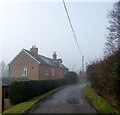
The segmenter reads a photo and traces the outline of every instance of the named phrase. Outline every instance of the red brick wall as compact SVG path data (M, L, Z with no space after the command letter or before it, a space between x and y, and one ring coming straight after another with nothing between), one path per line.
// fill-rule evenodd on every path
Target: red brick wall
M9 99L4 99L4 111L10 108L11 106Z
M64 74L66 73L67 69L65 69L58 67L48 65L40 64L36 61L23 51L10 65L9 68L9 76L12 77L21 77L22 75L22 67L27 67L27 76L29 79L36 80L52 79L56 79L63 78ZM52 68L54 71L54 75L52 75ZM47 76L46 74L46 70L48 74Z
M40 78L41 80L50 79L56 79L63 78L64 74L64 70L65 71L63 68L57 67L46 65L42 65L44 64L40 65ZM54 77L52 74L52 68L54 71ZM48 75L45 74L47 73ZM46 72L46 71L47 71L48 72Z
M27 54L23 51L24 52L20 52L22 53L10 64L9 69L9 76L12 77L21 77L22 75L22 67L27 67L27 76L29 79L38 80L39 78L39 63L33 59Z

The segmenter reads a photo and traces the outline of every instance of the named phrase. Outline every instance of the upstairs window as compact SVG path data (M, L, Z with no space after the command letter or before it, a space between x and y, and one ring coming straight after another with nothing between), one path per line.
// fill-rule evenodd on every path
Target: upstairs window
M54 69L52 69L52 76L54 76Z
M22 76L27 76L27 67L23 67L22 70Z
M48 70L45 70L45 75L48 76Z

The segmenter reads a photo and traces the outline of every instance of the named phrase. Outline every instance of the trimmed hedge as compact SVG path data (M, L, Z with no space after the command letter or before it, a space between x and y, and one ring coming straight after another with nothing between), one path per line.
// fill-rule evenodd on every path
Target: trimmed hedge
M10 86L9 91L9 95L10 103L13 105L26 101L32 98L40 95L55 88L59 87L66 84L66 79L59 79L55 80L44 80L40 81L36 80L26 81L14 81Z
M65 76L65 78L67 83L77 83L78 81L78 77L76 73L71 71L67 72L67 74Z
M46 98L50 95L56 92L57 91L58 91L64 87L58 87L60 88L56 88L45 93L39 96L33 98L25 102L17 104L13 106L9 109L4 111L1 115L10 115L8 114L13 115L25 115L27 112L28 114L28 112L33 106L39 102L40 102Z

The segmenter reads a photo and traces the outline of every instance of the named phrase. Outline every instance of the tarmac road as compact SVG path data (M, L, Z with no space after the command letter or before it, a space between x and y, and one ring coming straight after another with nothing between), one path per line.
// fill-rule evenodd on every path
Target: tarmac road
M83 89L86 85L85 83L83 84L69 85L57 92L53 94L48 98L44 100L45 101L39 103L28 112L30 113L96 113L96 111L93 107L86 99L83 93Z

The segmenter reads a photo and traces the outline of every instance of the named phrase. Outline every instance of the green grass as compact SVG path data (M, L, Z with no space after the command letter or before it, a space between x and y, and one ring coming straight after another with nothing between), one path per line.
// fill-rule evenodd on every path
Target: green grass
M98 111L98 112L103 113L119 113L117 109L116 109L108 102L103 98L96 93L94 89L89 86L86 86L84 92L86 97L91 101L93 105Z
M61 88L57 88L50 91L46 93L44 93L44 94L37 97L33 98L28 101L18 104L13 106L9 109L3 112L2 115L6 115L8 113L17 113L17 115L21 115L26 113L26 111L27 113L29 109L30 110L34 105L47 97L53 93L57 91L63 87L59 87Z

